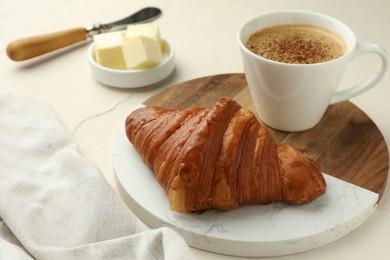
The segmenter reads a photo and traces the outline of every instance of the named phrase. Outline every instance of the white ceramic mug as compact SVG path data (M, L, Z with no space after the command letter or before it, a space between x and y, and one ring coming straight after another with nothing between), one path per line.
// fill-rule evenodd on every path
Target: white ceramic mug
M382 47L373 43L358 43L354 34L350 28L334 18L322 14L306 11L286 10L263 14L250 19L243 23L238 31L237 38L242 55L245 75L255 107L260 118L264 123L273 128L284 131L302 131L313 127L319 122L330 104L340 102L358 95L373 87L382 77L386 71L388 60L386 52ZM287 64L266 59L251 52L245 45L247 40L251 34L263 28L282 24L308 24L326 29L342 37L347 46L347 50L345 54L338 58L330 61L312 64ZM378 69L362 83L341 91L336 91L348 64L353 58L363 53L375 53L381 57L381 63Z

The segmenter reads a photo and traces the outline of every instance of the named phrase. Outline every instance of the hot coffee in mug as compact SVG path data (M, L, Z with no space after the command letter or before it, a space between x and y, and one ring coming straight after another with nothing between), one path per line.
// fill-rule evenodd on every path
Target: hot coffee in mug
M329 61L338 58L346 53L347 49L346 45L341 37L327 30L310 25L300 24L288 24L286 25L279 25L265 28L254 33L247 40L246 45L249 50L258 55L271 60L280 62L296 64L309 64Z
M263 14L252 18L243 23L236 34L242 55L245 75L257 113L262 121L269 126L276 129L286 131L303 131L315 126L321 119L329 105L346 100L363 93L374 86L382 77L386 71L388 60L386 51L377 44L357 42L354 34L350 28L341 22L331 17L321 14L307 11L293 10L287 10ZM342 77L347 66L353 58L364 53L373 53L380 56L381 60L377 70L364 82L341 91L337 90Z

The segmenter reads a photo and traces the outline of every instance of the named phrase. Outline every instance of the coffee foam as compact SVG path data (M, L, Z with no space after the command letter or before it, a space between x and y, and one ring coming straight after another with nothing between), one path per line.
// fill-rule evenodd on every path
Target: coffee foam
M310 64L324 62L335 59L346 53L346 45L342 39L337 35L324 29L310 25L292 24L294 25L279 25L265 28L252 34L247 41L247 48L254 53L267 59L285 63L302 64Z

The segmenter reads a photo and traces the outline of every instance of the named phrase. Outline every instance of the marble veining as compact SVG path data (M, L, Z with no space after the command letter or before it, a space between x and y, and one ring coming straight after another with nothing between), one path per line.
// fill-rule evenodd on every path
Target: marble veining
M283 203L274 203L266 205L254 205L242 207L225 212L214 210L209 210L201 214L189 213L184 214L172 212L169 208L169 203L165 193L158 183L150 169L144 164L135 149L128 141L125 135L123 125L118 130L113 148L113 162L117 178L122 190L122 195L128 205L140 219L152 227L170 226L181 234L191 246L205 250L223 254L254 257L286 255L314 249L338 240L355 230L368 219L377 206L378 194L346 182L326 174L324 175L327 183L327 192L313 202L303 205L296 206Z
M88 117L80 121L74 128L72 132L72 135L75 135L79 128L84 124L89 121L94 119L105 115L110 112L115 110L118 106L132 98L133 94L132 96L131 94L125 98L120 100L112 105L112 107L110 107L107 109L101 112L99 112Z

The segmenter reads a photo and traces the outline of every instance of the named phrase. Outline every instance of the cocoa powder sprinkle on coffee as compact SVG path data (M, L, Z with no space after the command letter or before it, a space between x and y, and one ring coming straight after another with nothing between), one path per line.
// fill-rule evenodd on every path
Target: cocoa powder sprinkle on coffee
M343 41L340 37L333 33L323 29L309 25L278 25L280 26L269 27L254 33L250 36L247 42L247 48L254 53L267 59L285 63L300 64L310 64L328 61L335 59L343 55L346 51L346 47Z

